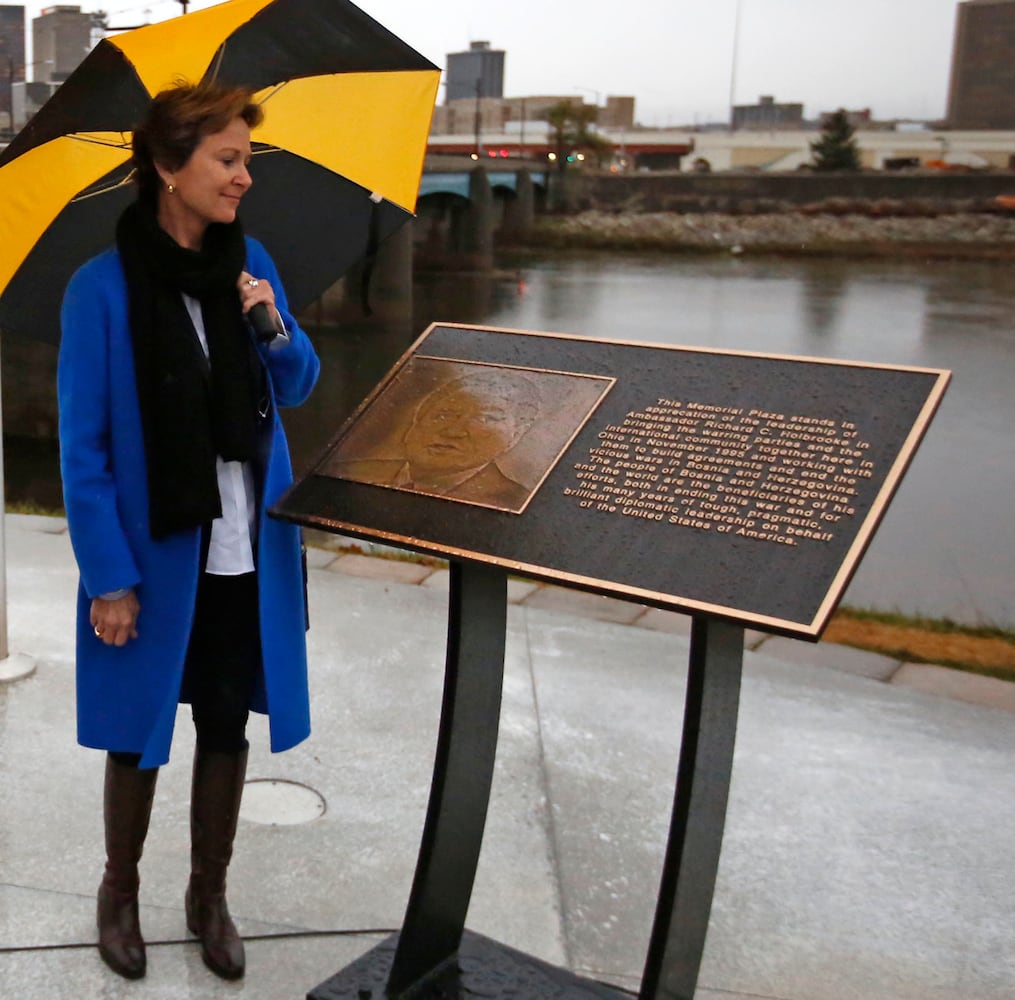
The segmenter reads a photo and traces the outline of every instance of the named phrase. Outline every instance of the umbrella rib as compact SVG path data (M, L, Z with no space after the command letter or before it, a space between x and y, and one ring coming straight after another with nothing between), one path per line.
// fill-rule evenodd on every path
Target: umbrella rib
M67 134L67 138L87 144L93 144L105 146L112 148L125 149L131 145L124 136L126 135L121 132L119 141L113 141L99 138L80 133Z
M286 87L290 81L282 81L273 88L270 92L263 96L259 103L262 105L266 104L269 100Z
M126 176L114 182L103 187L85 193L81 193L71 199L71 203L77 203L98 196L104 195L133 182L135 171L132 169Z
M217 81L218 75L225 52L227 41L223 41L216 52L214 59L213 64L205 74L206 78L213 82Z

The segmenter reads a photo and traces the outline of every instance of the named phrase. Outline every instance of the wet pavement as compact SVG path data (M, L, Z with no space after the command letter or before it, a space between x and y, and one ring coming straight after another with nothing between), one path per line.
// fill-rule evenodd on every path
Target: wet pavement
M252 721L248 787L230 878L230 907L248 943L248 976L240 983L223 983L206 970L182 916L188 861L190 719L181 711L170 764L162 769L142 870L142 920L149 946L148 977L130 984L109 972L95 953L94 896L102 868L101 754L74 744L73 620L76 573L63 521L10 515L6 519L9 656L0 669L0 705L0 997L21 1000L299 998L402 925L427 800L442 691L448 573L417 563L310 549L312 737L286 755L269 754L264 720ZM1015 938L1011 918L1015 685L823 644L818 645L748 633L737 744L725 837L697 997L797 1000L1008 1000L1015 994ZM487 829L468 921L469 929L584 976L636 991L644 962L671 808L688 652L688 618L512 579L500 743Z

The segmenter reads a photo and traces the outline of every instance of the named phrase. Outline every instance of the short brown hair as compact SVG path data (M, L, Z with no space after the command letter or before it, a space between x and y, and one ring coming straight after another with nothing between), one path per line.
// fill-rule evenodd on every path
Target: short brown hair
M155 199L161 183L156 167L156 163L169 170L177 170L184 166L200 142L207 136L219 132L239 117L252 129L260 125L263 119L263 108L252 101L252 92L249 88L222 85L215 82L203 82L193 85L182 81L159 92L153 99L142 122L134 129L132 147L135 178L141 197Z

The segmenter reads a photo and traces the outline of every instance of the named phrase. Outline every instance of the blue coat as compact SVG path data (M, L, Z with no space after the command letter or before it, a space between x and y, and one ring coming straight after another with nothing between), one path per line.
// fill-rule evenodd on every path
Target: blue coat
M77 622L77 702L78 740L83 746L142 754L141 767L155 767L168 761L197 589L201 532L194 528L154 542L148 528L148 493L142 429L135 379L125 279L117 250L111 249L80 267L69 283L63 304L58 379L62 479L71 540L80 573ZM267 368L273 404L271 418L262 422L256 471L258 514L257 562L264 671L252 709L269 715L271 751L284 751L306 738L310 732L305 633L305 603L298 527L266 518L265 511L293 481L288 447L277 407L303 403L316 383L320 364L310 341L290 314L275 266L261 244L247 238L247 271L270 281L291 339L289 345L258 348ZM92 597L134 586L140 605L138 636L123 647L108 646L94 636L89 618Z

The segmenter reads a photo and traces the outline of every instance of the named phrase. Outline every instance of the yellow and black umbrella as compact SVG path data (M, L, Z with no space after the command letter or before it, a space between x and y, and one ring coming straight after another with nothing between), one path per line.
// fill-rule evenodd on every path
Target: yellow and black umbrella
M130 131L155 93L181 79L193 82L208 78L252 88L265 109L265 121L254 133L253 187L244 199L240 213L246 229L264 243L276 261L293 308L308 304L414 212L440 70L347 0L232 0L226 3L102 40L0 157L0 329L54 342L59 339L58 310L65 284L77 266L114 242L115 219L133 196L130 174Z

